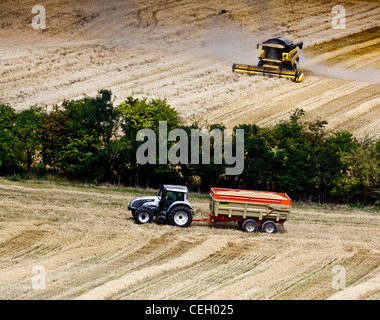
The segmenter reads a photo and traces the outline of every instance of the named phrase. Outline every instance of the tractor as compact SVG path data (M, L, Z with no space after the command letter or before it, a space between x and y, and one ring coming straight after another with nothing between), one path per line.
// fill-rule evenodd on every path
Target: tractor
M193 214L192 207L187 198L188 189L186 186L170 185L165 184L160 186L159 190L156 196L137 197L131 200L128 207L132 214L136 223L141 224L151 223L156 216L157 221L161 223L168 223L174 226L181 227L189 227L193 219Z

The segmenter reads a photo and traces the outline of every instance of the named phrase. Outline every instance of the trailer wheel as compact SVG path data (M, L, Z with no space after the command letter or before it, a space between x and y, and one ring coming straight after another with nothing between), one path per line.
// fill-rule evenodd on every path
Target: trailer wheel
M277 229L277 228L276 224L272 221L266 221L262 226L262 231L266 233L275 233Z
M151 208L145 207L138 207L140 208L136 209L134 216L135 222L138 224L142 224L151 223L153 219L153 211Z
M257 223L253 220L252 219L248 219L243 222L242 227L243 231L246 232L255 233L257 231L258 227Z
M193 214L191 210L187 207L183 206L175 206L169 213L169 221L171 225L179 227L188 227L191 223L193 218Z

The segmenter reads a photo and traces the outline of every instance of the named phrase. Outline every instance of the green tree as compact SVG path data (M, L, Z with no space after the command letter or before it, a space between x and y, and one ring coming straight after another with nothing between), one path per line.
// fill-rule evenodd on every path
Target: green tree
M159 130L159 121L167 121L167 126L169 131L178 127L180 123L180 119L177 112L168 104L166 100L157 99L153 99L147 102L147 98L140 99L129 97L124 101L117 108L117 109L121 116L121 128L123 129L124 135L127 139L132 140L136 138L136 135L139 130L146 128L152 129L157 135Z
M340 161L342 165L341 173L336 183L336 186L332 192L332 193L342 197L340 198L345 202L358 202L366 204L371 203L380 203L380 154L378 146L379 142L372 139L364 139L360 144L358 148L355 148L348 152L342 152L340 155Z
M118 127L118 112L114 107L112 101L112 92L108 90L101 90L95 98L88 97L78 100L64 101L63 106L64 112L67 117L67 121L66 125L69 137L79 137L83 135L91 135L98 145L102 147L108 146Z
M346 170L346 165L341 162L341 155L344 153L351 153L360 147L358 143L352 134L346 131L337 131L330 134L332 135L325 137L325 145L323 150L319 154L317 159L318 167L318 179L317 183L321 192L320 197L323 202L332 201L338 201L342 199L336 188L342 175Z
M333 132L331 137L329 137L327 142L330 146L337 154L353 152L354 150L358 149L360 145L359 144L357 140L353 135L353 134L347 131L338 130L340 131Z
M116 108L121 118L120 123L123 134L122 140L125 144L124 153L124 160L120 159L120 161L124 161L128 170L123 172L130 177L134 185L148 186L149 185L153 186L159 184L164 180L173 179L173 172L175 169L169 164L159 164L158 155L155 164L138 165L136 158L136 152L138 148L143 142L136 141L137 133L142 129L150 129L155 132L157 140L157 151L159 143L158 135L159 133L159 121L166 121L167 125L167 130L170 131L176 128L180 125L180 119L177 112L168 104L166 100L154 99L148 102L146 97L140 100L129 97ZM169 148L174 143L167 143Z
M284 191L291 192L294 198L299 198L309 193L307 191L311 183L313 174L313 160L312 162L313 151L309 144L304 131L304 125L298 121L299 112L297 110L291 117L291 121L284 121L276 125L271 132L270 142L270 146L283 153L282 163L275 170L275 180L278 185L277 189Z
M102 174L94 164L96 160L97 146L93 143L95 143L94 137L85 134L79 138L72 138L68 144L62 146L61 155L61 161L60 168L68 175L73 178L81 179L85 180L96 181L98 177Z
M110 155L106 153L111 150L109 147L117 132L119 115L116 109L113 107L111 91L105 90L101 90L95 98L88 97L78 100L65 101L61 107L55 106L52 111L43 113L43 124L40 130L42 138L42 155L44 163L52 167L59 172L66 174L73 178L92 181L98 181L107 176L109 177L111 164L109 163Z
M69 175L76 178L96 182L106 178L110 179L112 175L111 172L110 153L112 149L110 145L117 132L119 116L118 112L114 107L112 101L112 92L108 90L101 90L96 97L85 97L84 99L68 101L63 104L64 113L67 118L66 126L67 143L62 148L60 168Z
M40 149L41 145L41 138L38 132L42 124L42 119L41 108L32 107L16 114L16 119L14 129L14 133L19 145L19 154L20 162L26 164L28 172L30 171L34 160L34 158Z
M1 104L0 107L0 174L7 174L11 173L16 169L18 165L19 151L17 144L17 140L14 134L14 128L16 120L16 113L14 109L7 105Z
M284 152L268 145L266 137L263 134L263 130L254 124L252 125L241 125L235 128L244 129L244 136L245 156L244 171L240 179L240 182L244 188L264 190L270 190L274 188L273 185L276 174L275 169L281 164L284 159Z
M67 115L63 109L56 105L55 104L49 112L45 106L41 112L42 122L41 126L37 130L37 131L41 139L41 152L42 162L51 170L55 172L59 172L62 158L62 148L70 142L67 123L69 119Z
M207 125L205 129L210 133L210 137L205 137L204 139L200 139L199 146L198 152L199 156L199 164L194 164L190 163L189 167L193 175L199 177L201 182L200 189L203 193L209 191L210 187L220 184L224 174L226 165L223 162L223 147L221 154L217 154L218 150L216 149L215 140L214 136L212 134L214 129L216 129L216 132L221 133L222 142L223 144L223 133L226 128L223 124L211 124ZM202 152L204 151L204 143L208 143L208 138L210 145L210 163L204 163ZM198 130L202 129L195 123L187 133L191 134L191 129ZM189 148L191 147L191 138L189 135L188 139L189 143ZM217 158L222 160L222 163L218 163L216 160ZM189 149L189 158L192 151Z

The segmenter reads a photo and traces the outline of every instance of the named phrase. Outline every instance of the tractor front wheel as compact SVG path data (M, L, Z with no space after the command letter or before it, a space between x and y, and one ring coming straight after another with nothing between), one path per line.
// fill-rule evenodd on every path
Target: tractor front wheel
M140 207L135 211L134 216L135 222L138 224L142 224L151 223L153 219L153 211L151 208L145 207Z
M190 208L183 206L177 206L172 209L169 214L169 221L171 225L179 227L188 227L191 223L193 218L193 214Z

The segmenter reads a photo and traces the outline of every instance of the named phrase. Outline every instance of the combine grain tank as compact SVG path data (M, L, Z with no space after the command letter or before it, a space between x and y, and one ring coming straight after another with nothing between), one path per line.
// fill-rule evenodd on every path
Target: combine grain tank
M237 221L244 231L249 232L255 232L261 227L263 232L270 233L275 233L277 229L277 224L282 224L290 218L291 207L292 201L286 193L268 192L236 189L216 188L210 188L210 209L211 213L209 214L211 222L224 221Z

